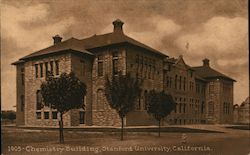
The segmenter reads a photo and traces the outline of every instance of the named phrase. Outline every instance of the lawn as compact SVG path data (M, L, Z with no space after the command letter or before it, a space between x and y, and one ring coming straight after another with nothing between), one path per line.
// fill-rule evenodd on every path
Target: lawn
M244 130L226 129L224 133L201 133L186 132L187 139L187 143L182 145L182 132L163 132L161 137L157 137L157 133L153 132L125 132L125 141L120 141L119 132L98 132L76 131L65 131L65 144L58 144L58 131L54 130L42 130L24 129L10 128L2 127L2 148L3 154L42 154L44 155L49 154L54 155L61 154L59 155L86 154L100 154L104 155L115 154L132 154L136 155L141 154L167 154L171 155L184 154L196 155L205 154L215 155L219 154L234 155L246 155L250 152L249 145L249 131Z

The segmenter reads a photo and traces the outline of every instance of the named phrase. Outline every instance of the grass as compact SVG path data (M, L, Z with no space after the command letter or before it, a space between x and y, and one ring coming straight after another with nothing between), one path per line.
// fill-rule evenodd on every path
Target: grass
M76 151L77 148L90 147L98 149L99 151L105 148L109 148L109 151L98 152L100 154L118 154L117 152L111 150L119 147L125 149L130 147L134 148L132 152L124 151L119 152L119 155L122 154L168 154L172 155L179 154L209 154L214 155L221 154L234 155L247 154L250 152L249 147L249 132L242 130L237 130L225 129L225 133L212 133L202 132L204 133L185 132L187 137L187 143L183 146L206 146L212 149L209 151L176 151L172 152L160 151L135 151L136 146L141 148L148 147L148 148L165 146L173 149L174 146L182 146L182 133L178 130L174 128L176 132L163 132L161 137L157 137L157 133L148 131L140 132L125 132L125 141L120 141L120 132L92 132L76 130L67 130L64 132L65 138L65 144L58 144L58 130L37 130L14 128L15 127L10 128L2 127L2 148L3 154L46 154L54 154L52 155L61 154L96 154L97 152L93 151L84 152L80 151ZM35 148L53 147L60 148L71 148L71 151L65 151L60 154L59 152L28 152L25 149L20 152L8 151L9 146L17 146L22 148L26 148L27 146L31 146Z

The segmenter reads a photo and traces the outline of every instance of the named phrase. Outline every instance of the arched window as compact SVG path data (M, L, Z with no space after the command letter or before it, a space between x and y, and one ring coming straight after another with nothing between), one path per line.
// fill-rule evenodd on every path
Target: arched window
M214 102L212 101L211 100L208 104L208 115L211 116L214 114Z
M177 80L178 76L176 74L175 76L175 89L177 89Z
M104 110L104 103L106 99L105 100L104 91L102 89L98 89L97 92L97 99L96 106L96 110Z
M36 95L36 110L41 110L42 108L42 98L41 91L39 90L37 90Z

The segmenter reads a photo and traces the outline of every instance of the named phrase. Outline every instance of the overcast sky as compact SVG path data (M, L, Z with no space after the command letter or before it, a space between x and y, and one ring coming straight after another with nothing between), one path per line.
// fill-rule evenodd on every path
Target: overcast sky
M210 59L210 65L217 70L237 80L234 91L234 104L238 104L245 100L249 93L248 66L248 23L247 0L136 0L88 0L34 0L1 0L1 69L2 109L16 109L12 107L16 104L15 67L10 65L13 62L26 55L43 48L52 45L52 36L58 34L62 36L64 40L73 37L81 39L96 34L101 34L111 32L113 28L111 22L118 18L124 21L124 32L135 39L163 52L171 57L177 57L182 54L186 63L192 66L202 65L202 59L206 58ZM190 43L187 51L186 47L186 43Z

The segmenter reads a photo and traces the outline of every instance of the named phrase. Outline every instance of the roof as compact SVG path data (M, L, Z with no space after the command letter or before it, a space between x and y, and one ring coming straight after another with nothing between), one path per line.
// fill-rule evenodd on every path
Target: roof
M94 35L91 37L83 39L81 41L86 50L97 48L106 46L114 44L124 43L128 43L145 49L155 53L162 56L168 56L164 54L136 40L128 36L123 33L119 33L111 32L113 33L109 33L100 35Z
M44 49L38 51L24 57L19 60L24 60L26 59L35 57L48 54L54 53L67 50L72 50L77 51L81 53L90 54L88 55L93 55L92 53L84 49L83 45L81 45L81 41L75 38L71 38L67 40L56 44Z
M195 73L199 75L201 77L206 79L209 78L217 78L219 77L227 79L233 81L237 81L233 79L232 78L221 73L215 70L208 66L199 66L197 67L192 67L195 71Z

